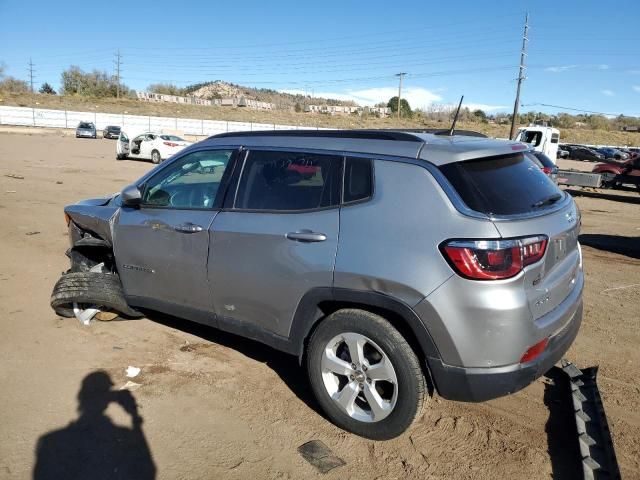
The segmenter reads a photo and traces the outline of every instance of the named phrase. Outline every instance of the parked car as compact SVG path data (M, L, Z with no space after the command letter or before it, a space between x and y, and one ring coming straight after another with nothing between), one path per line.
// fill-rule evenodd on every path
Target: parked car
M145 159L150 160L156 164L160 163L193 143L178 136L154 132L146 132L136 136L131 141L125 132L121 130L116 147L116 159L120 160L128 158Z
M620 163L614 162L596 164L592 171L602 175L602 188L615 188L621 185L626 184L635 185L640 191L640 156Z
M121 128L120 126L107 126L103 131L103 138L112 139L118 139L120 134Z
M604 160L605 156L601 153L585 147L576 147L571 149L570 154L571 159L587 161L595 161L595 162Z
M603 157L606 159L626 160L630 157L625 153L617 149L605 147L602 148L598 148L597 151L598 152L605 156Z
M570 153L569 150L568 150L563 147L559 147L556 158L560 159L564 159L568 158Z
M495 139L393 131L344 130L237 132L219 135L190 146L115 195L85 201L65 208L69 231L71 268L55 285L50 304L59 315L89 317L98 309L114 309L126 315L140 315L139 308L164 312L232 332L294 355L306 366L312 391L327 417L344 429L372 439L388 439L403 433L417 416L430 389L446 399L477 402L509 394L526 387L561 359L577 335L582 317L583 270L579 242L580 214L571 196L560 190L524 155L525 144Z
M97 138L97 134L95 125L90 122L80 122L77 127L75 136L78 138L82 137L85 138Z
M548 156L541 152L537 151L530 151L525 154L529 158L555 183L558 184L557 178L558 168L552 160Z

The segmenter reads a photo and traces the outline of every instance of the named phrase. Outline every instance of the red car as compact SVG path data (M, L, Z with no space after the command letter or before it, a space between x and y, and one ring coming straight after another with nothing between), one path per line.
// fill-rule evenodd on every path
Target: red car
M596 165L592 171L602 175L602 188L614 188L623 184L633 184L640 190L640 157L636 157L622 162L618 162L600 163Z

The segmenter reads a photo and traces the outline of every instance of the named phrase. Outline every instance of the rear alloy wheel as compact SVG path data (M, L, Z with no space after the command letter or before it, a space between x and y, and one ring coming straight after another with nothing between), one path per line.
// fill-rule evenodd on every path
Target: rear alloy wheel
M384 318L363 310L347 309L337 311L320 323L310 340L307 361L307 368L312 388L322 408L334 423L344 429L365 437L378 440L394 438L404 432L411 424L424 403L426 386L419 360L402 335Z
M158 164L161 163L162 159L159 151L155 150L153 150L151 154L151 159L154 164Z

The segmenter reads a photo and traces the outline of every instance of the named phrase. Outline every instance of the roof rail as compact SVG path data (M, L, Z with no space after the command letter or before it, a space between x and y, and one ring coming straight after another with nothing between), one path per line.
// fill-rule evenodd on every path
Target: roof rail
M450 132L450 129L430 128L426 128L422 129L405 129L399 130L403 132L414 133L420 133L438 135L449 136ZM454 136L460 135L465 136L471 136L475 137L488 138L488 136L480 132L469 130L465 130L455 129Z
M349 138L354 139L386 140L414 142L424 142L424 140L408 132L397 130L369 130L364 129L360 130L275 130L253 131L231 132L215 135L208 138L242 137L261 136L309 137Z

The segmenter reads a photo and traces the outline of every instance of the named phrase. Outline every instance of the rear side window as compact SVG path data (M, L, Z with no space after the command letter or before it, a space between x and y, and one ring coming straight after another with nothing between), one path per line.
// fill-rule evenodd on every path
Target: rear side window
M372 169L372 161L369 159L355 158L347 158L345 164L344 187L344 203L357 201L369 198L372 194L372 184L373 180Z
M277 211L293 211L317 209L338 205L340 189L339 175L343 157L328 155L321 155L306 153L271 151L249 151L240 180L234 208L241 209Z
M540 168L522 154L517 154L469 161L457 162L441 166L441 170L469 208L486 214L507 215L514 215L538 211L547 208L562 199L564 195L550 179L544 174Z

